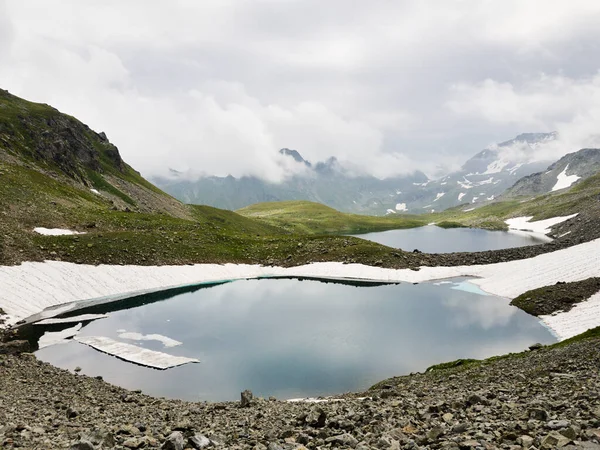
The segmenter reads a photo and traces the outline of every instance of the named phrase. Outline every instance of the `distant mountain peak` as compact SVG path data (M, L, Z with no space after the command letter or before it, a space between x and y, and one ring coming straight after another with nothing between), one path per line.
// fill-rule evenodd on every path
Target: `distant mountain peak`
M309 161L305 160L297 150L287 148L283 148L279 150L279 153L285 156L289 156L293 158L296 162L301 163L302 163L308 167L312 167L312 165Z

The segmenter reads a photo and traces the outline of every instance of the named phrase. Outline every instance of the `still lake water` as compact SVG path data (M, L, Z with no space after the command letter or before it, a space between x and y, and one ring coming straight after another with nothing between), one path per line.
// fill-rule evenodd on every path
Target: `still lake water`
M243 389L250 389L260 397L274 396L280 399L324 395L363 390L388 377L422 371L431 365L460 358L482 358L525 349L534 342L549 343L557 341L535 318L509 305L507 299L461 290L465 280L437 283L360 286L312 280L284 279L259 279L238 281L171 294L156 294L98 307L92 312L110 311L109 317L89 323L81 331L81 335L103 336L171 354L198 358L201 362L161 371L128 363L73 341L41 349L36 353L38 358L66 369L82 368L82 373L92 376L101 375L106 381L131 389L142 389L146 394L192 400L236 400ZM182 342L180 346L166 348L158 341L128 341L117 336L124 331L146 334L157 333Z
M471 252L536 245L546 241L534 236L503 231L491 231L479 229L463 228L444 229L436 226L425 226L416 228L359 234L353 236L372 241L391 247L410 251L417 249L423 252L430 253Z

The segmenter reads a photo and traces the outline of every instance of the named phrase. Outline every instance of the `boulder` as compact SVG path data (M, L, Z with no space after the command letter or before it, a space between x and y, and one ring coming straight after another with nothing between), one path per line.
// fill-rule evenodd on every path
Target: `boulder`
M79 441L73 444L69 449L70 450L96 450L93 444L88 441L84 440L79 440Z
M246 390L241 393L241 399L240 406L243 407L247 407L251 406L253 399L253 395L251 391L250 390Z
M541 449L553 449L560 448L564 447L572 442L570 439L555 431L552 431L542 439L541 444Z
M198 450L206 448L210 446L211 445L211 441L205 436L201 434L195 434L195 435L189 438L188 443L191 447Z
M176 432L171 433L165 442L161 445L161 450L184 450L185 442L183 434L179 431L174 431Z

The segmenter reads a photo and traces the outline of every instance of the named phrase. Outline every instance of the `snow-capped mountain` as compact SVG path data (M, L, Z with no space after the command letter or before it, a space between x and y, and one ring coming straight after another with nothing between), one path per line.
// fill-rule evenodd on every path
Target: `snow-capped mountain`
M550 165L545 171L537 173L519 179L502 197L533 196L566 189L577 183L582 181L600 171L600 149L588 148L572 153L566 155L556 162Z
M548 166L551 161L535 161L535 151L543 144L556 139L556 133L526 133L517 136L513 139L485 149L466 161L460 170L447 175L439 179L416 185L415 189L406 191L394 198L390 205L398 203L405 203L407 212L412 213L439 211L462 204L478 204L488 202L495 199L518 180L523 177L539 171Z
M304 159L298 151L286 148L280 150L281 154L303 169L281 183L273 183L254 177L225 177L207 176L191 181L183 175L173 171L169 178L153 178L153 182L165 191L184 202L202 204L228 209L237 209L254 203L285 200L310 200L325 204L341 211L375 215L439 211L461 204L478 204L492 201L521 178L545 169L552 161L535 161L535 153L541 145L557 138L555 133L527 133L518 136L511 140L486 148L465 162L461 169L436 180L431 180L420 171L410 175L381 179L368 175L357 176L347 172L335 157L314 164Z

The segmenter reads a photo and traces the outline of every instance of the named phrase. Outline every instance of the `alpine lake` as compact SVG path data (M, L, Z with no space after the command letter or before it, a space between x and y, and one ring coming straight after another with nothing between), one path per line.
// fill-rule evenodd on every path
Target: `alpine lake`
M251 389L255 396L283 399L337 395L349 391L363 391L385 378L425 370L432 365L462 358L479 359L524 350L533 343L552 344L557 340L537 319L510 305L508 299L488 295L464 278L415 284L405 283L398 284L310 279L264 278L201 285L141 296L86 308L69 314L102 313L106 318L84 322L78 336L101 336L172 355L196 358L199 362L161 370L134 364L96 350L72 339L39 349L35 355L40 359L69 370L80 369L83 375L102 376L105 381L130 389L139 389L150 395L199 401L237 400L241 391ZM400 231L409 235L410 249L433 252L486 250L537 243L526 237L506 233L464 229L445 230L432 226ZM46 332L53 333L76 325L72 323L59 325L32 325L28 327L29 339L35 342ZM389 237L400 233L383 232L358 237L385 240L392 247Z

